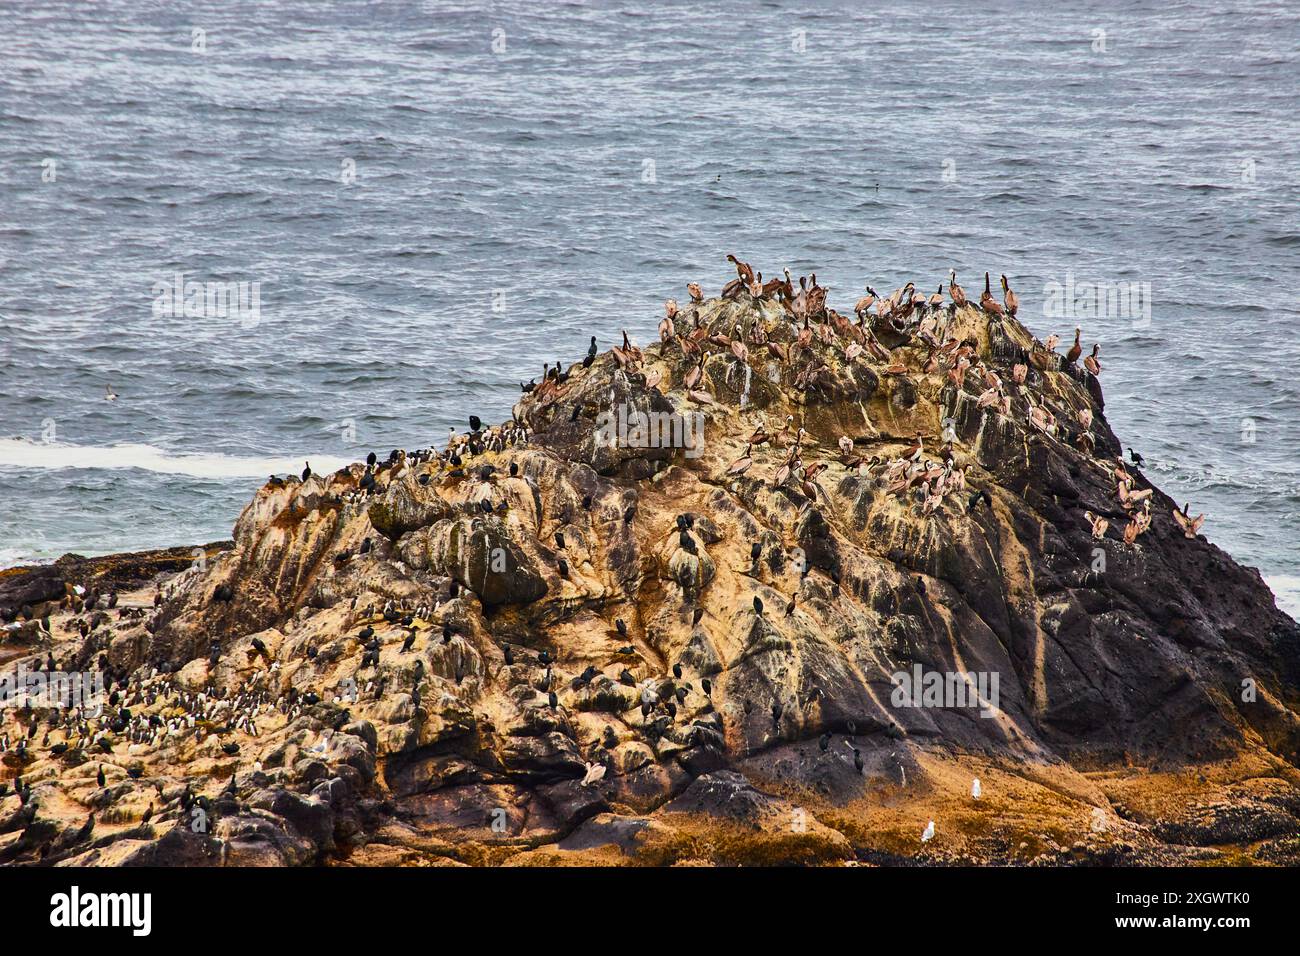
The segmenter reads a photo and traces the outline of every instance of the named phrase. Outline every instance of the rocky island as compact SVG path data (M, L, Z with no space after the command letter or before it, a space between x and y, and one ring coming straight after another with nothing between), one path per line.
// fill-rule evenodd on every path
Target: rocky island
M643 349L629 341L529 383L506 425L473 422L443 450L399 451L330 474L271 479L238 517L231 542L142 556L76 559L0 575L0 669L102 676L103 698L70 708L13 694L0 714L0 863L57 865L512 865L1224 864L1300 862L1300 627L1277 609L1263 580L1206 540L1198 522L1126 462L1104 415L1099 360L1039 342L1016 317L1014 293L969 302L952 276L947 299L902 289L838 314L816 281L768 280L733 258L736 274L719 296L667 304L658 342Z

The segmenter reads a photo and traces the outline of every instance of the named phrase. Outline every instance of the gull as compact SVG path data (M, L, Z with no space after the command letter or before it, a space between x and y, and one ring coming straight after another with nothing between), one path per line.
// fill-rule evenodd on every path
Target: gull
M118 398L118 394L113 391L110 385L106 385L105 400L109 402L113 402Z
M973 799L980 799L982 791L980 781L978 778L974 778L972 785L971 795Z
M935 831L935 825L933 820L930 820L927 826L921 836L921 840L923 843L928 841L934 837Z

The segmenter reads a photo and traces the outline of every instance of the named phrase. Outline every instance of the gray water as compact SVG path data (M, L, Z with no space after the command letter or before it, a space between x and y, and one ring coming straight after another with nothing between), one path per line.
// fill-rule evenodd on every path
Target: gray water
M1074 320L1043 315L1048 282L1149 283L1150 319L1117 313L1083 320L1085 342L1101 341L1109 419L1164 489L1209 515L1203 531L1242 562L1259 567L1294 613L1300 606L1297 289L1300 285L1300 9L1294 3L1138 2L1062 10L1051 4L563 4L147 2L0 5L0 563L221 539L265 475L439 442L471 412L499 421L544 362L578 360L593 333L608 347L625 327L641 343L652 339L663 301L694 278L713 294L731 274L723 255L733 251L769 274L815 272L844 312L868 282L885 291L912 279L928 293L954 268L969 291L986 270L1009 275L1032 330L1069 339ZM155 283L186 279L259 283L258 315L190 317L157 314Z

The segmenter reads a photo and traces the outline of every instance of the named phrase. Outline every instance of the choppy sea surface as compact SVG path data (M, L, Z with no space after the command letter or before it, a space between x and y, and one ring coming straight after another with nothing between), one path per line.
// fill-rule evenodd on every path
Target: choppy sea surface
M497 422L545 362L578 360L592 334L608 347L625 327L641 343L653 339L663 300L696 279L712 294L731 274L723 256L733 251L769 274L815 272L844 312L868 282L885 291L910 280L930 292L953 267L968 290L988 271L1007 274L1021 297L1021 315L1041 338L1083 325L1085 343L1101 342L1108 418L1166 491L1208 515L1204 533L1244 563L1258 567L1291 613L1300 612L1300 331L1300 5L1282 2L990 3L674 3L107 2L0 6L0 564L221 539L264 477L439 442L473 412ZM185 281L247 283L247 308L224 316L167 309L176 273ZM1131 290L1097 315L1052 315L1051 283Z

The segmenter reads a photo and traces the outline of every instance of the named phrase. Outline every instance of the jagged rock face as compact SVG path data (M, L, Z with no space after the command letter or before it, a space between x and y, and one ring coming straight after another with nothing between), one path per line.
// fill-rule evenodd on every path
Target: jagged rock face
M978 368L951 370L953 355L883 331L889 361L873 358L861 329L842 321L791 323L778 303L740 294L695 304L676 318L681 336L643 350L607 353L524 396L513 412L530 437L453 462L402 457L380 468L372 492L362 493L363 466L260 490L237 522L233 549L167 583L167 599L149 626L118 635L112 665L166 697L171 688L255 687L280 705L261 712L257 738L241 731L140 747L146 781L208 780L217 825L202 835L140 827L121 809L122 837L99 846L64 846L80 862L464 862L834 862L854 859L1171 861L1234 834L1268 860L1295 856L1300 634L1258 578L1201 537L1186 538L1165 495L1152 490L1149 530L1125 544L1113 465L1120 446L1103 418L1098 381L1049 353L1016 321L956 308L948 332ZM966 486L927 503L919 481L893 491L887 462L905 456L919 435L925 461ZM38 785L103 800L82 769L49 764ZM897 674L941 674L943 693L900 704ZM990 373L1001 379L1010 408L980 402ZM1095 541L1084 512L1110 519L1112 531ZM133 808L146 798L127 786L113 806ZM1266 795L1233 790L1262 777L1274 788ZM919 841L928 818L940 820L935 841ZM1035 405L1058 425L1035 427Z

